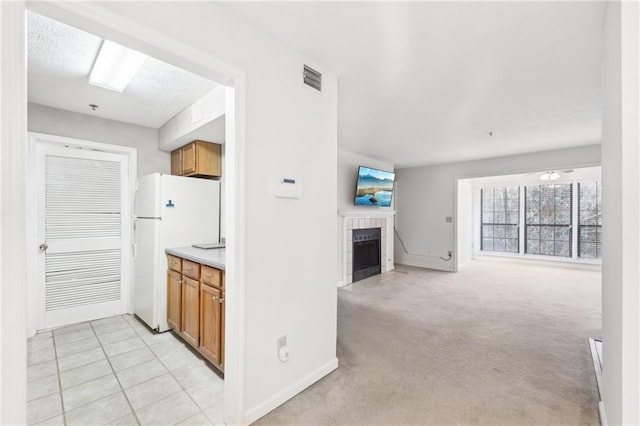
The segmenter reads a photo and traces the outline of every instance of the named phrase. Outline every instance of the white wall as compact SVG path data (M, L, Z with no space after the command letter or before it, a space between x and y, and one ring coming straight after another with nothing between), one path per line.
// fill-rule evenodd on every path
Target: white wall
M458 199L457 204L457 244L459 267L472 260L473 255L473 228L474 211L473 202L473 187L470 181L466 180L459 180L457 195Z
M473 161L396 170L396 226L410 254L404 254L399 243L395 245L395 263L450 271L454 271L454 260L444 261L440 257L446 258L448 250L455 252L455 194L457 186L456 179L528 172L550 169L566 169L600 165L600 145L591 145L583 147ZM446 222L445 217L454 217L452 224Z
M394 164L390 162L376 159L348 151L342 150L338 150L337 189L337 203L339 211L357 211L374 213L377 212L384 212L388 213L394 210L395 201L393 198L391 207L380 207L358 206L354 205L356 188L358 169L360 165L387 171L394 171ZM343 252L347 248L343 247L344 241L344 228L341 217L337 223L337 245L338 249L336 254L338 261L337 282L342 285L343 283L344 271ZM392 229L388 229L386 241L391 245L389 253L393 253L393 246ZM391 263L390 267L392 270L393 264L393 258L391 258Z
M106 2L101 4L106 9L130 20L131 26L142 26L177 40L204 55L209 55L246 72L246 169L244 175L246 190L246 231L245 346L245 406L248 420L255 419L336 367L337 248L336 233L326 229L336 229L337 151L337 79L334 73L318 64L313 67L323 73L323 94L302 85L303 58L213 3L195 2L183 3ZM274 198L271 186L272 179L286 176L301 179L304 192L300 200ZM290 361L282 364L277 358L276 339L286 333L291 353Z
M28 108L28 127L29 131L105 143L132 147L137 149L137 175L141 176L155 172L170 173L170 153L158 151L158 129L140 126L50 107L38 104L29 103Z
M194 132L200 129L211 127L206 133L209 135L205 140L218 143L224 142L224 117L226 106L226 86L218 86L163 124L158 131L158 144L159 148L167 151L172 151L200 137L195 137ZM217 119L218 126L209 126ZM212 132L215 136L211 136Z
M640 242L640 189L639 164L640 160L638 119L640 115L638 78L640 74L639 57L639 11L637 2L613 2L607 2L604 26L602 173L603 189L603 257L603 383L601 394L608 425L640 425L640 316L639 272Z

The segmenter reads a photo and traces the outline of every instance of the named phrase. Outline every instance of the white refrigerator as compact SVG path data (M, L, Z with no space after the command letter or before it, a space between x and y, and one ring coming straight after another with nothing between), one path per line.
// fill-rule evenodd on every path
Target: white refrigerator
M165 249L170 248L189 246L195 243L214 243L219 241L220 227L220 185L219 181L154 173L143 177L138 178L135 195L133 252L134 256L133 308L135 314L153 329L164 331L169 329L167 322L167 261Z

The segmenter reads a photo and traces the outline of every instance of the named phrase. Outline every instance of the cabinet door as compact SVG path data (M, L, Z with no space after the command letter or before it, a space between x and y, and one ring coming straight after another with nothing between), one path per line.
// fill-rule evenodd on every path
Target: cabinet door
M197 165L197 174L206 176L219 177L222 175L222 171L221 167L222 163L221 149L221 145L217 144L200 141L197 141Z
M171 328L178 332L181 330L181 315L182 287L182 277L180 273L168 269L167 274L167 322L170 328Z
M183 275L182 292L182 325L181 329L183 338L197 348L199 345L199 325L200 315L199 310L200 306L199 302L200 284L199 282L184 276Z
M181 149L177 149L171 153L171 174L174 175L182 175L182 151Z
M197 170L197 143L192 143L185 146L181 148L182 154L182 175L194 174Z
M200 332L201 335L199 351L215 364L220 365L222 361L221 353L222 337L221 321L222 315L221 291L207 285L202 285L200 291L200 307L201 305Z
M221 325L220 329L221 329L221 341L220 362L220 368L224 373L225 351L225 307L226 303L225 298L226 298L226 294L223 290L222 295L221 312L221 316L220 321Z

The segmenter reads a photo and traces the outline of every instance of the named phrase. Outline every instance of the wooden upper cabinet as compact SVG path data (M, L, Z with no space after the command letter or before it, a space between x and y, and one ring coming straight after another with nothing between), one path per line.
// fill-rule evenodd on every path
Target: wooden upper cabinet
M167 322L170 327L177 332L181 331L182 280L182 275L178 272L171 270L167 270Z
M197 348L199 347L200 317L200 305L199 301L200 285L199 281L183 276L182 282L182 319L181 329L183 338L188 342Z
M193 142L181 148L182 154L182 175L187 175L194 174L197 170L197 159L196 155L197 151L197 142Z
M186 176L216 178L222 176L222 160L221 145L209 142L196 140L172 152L172 174ZM179 160L179 167L177 163ZM174 168L174 161L176 164Z
M181 149L177 149L171 153L171 174L174 175L182 175L182 151Z

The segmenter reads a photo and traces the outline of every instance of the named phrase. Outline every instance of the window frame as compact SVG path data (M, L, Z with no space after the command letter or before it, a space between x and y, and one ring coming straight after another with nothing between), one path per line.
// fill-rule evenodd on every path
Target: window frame
M534 179L519 181L508 181L476 184L474 188L474 205L474 234L473 255L492 256L563 262L568 263L577 263L597 265L601 265L601 258L579 258L578 244L579 232L578 226L579 204L578 182L597 181L602 182L601 177L588 177L584 176L571 179L560 179L556 181L543 183ZM570 231L571 235L571 257L526 253L526 220L525 188L529 186L546 184L571 184L572 198ZM502 252L482 250L482 190L490 188L515 186L519 188L520 199L519 206L519 252Z

